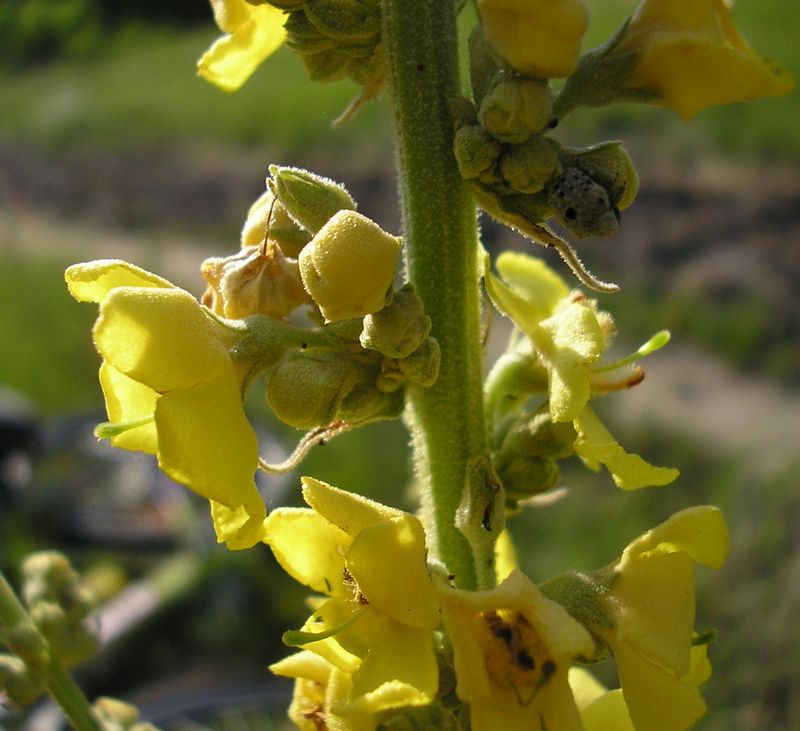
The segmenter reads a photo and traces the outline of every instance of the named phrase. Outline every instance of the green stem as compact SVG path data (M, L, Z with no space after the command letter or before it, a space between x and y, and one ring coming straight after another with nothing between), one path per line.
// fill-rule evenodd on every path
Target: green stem
M476 207L459 174L452 150L453 126L447 102L459 93L455 0L383 0L384 34L389 62L389 80L395 117L395 142L409 275L433 322L433 332L442 350L442 365L437 383L429 389L415 388L411 393L414 456L433 555L443 561L463 589L492 581L491 543L479 548L456 527L456 514L467 486L486 463L488 452L482 400L482 356ZM481 502L471 499L464 502L476 508Z
M30 671L41 678L50 695L61 708L69 722L76 731L100 731L100 726L93 716L89 702L78 685L56 657L49 653L48 661L41 667L32 667L23 655L19 657L28 664ZM0 573L0 622L10 630L24 624L38 633L28 614L2 573ZM46 646L46 641L40 635L41 645Z

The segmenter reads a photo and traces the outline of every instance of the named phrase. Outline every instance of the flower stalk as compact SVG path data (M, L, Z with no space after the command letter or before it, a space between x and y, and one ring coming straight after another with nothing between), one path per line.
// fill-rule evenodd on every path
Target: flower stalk
M33 667L22 651L18 655L28 666L30 671L40 677L48 692L61 709L72 726L77 731L100 731L100 726L93 715L88 699L62 664L52 652L48 652L46 661ZM46 641L41 635L6 579L0 572L0 624L12 635L15 628L23 627L30 632L34 633L32 642L47 647Z
M475 205L460 176L452 150L453 126L447 102L459 91L456 37L456 3L452 0L384 0L383 17L394 118L395 143L404 234L409 276L433 323L432 334L441 345L442 361L438 380L432 388L411 388L412 436L416 473L422 482L423 512L434 556L444 562L461 588L476 588L481 567L491 564L491 556L474 556L475 542L469 542L456 526L455 517L469 479L470 468L485 458L487 447L483 412L478 247Z

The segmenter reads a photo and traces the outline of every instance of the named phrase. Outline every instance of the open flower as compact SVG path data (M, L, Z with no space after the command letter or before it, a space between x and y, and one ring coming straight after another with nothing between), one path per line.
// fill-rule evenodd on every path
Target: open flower
M99 374L110 422L101 428L114 446L157 455L159 466L167 475L208 499L218 540L234 550L252 546L262 538L266 509L253 481L258 459L257 439L245 415L242 404L240 383L219 328L193 296L159 277L121 260L102 260L71 266L65 274L70 293L78 300L99 303L101 309L93 331L94 343L103 360Z
M385 709L430 703L438 688L438 673L432 634L439 621L438 603L427 568L424 531L418 518L310 478L303 478L303 496L311 508L276 508L267 519L265 540L284 569L297 580L329 598L322 601L300 631L287 633L284 640L318 654L337 669L351 675L351 686L345 696L330 707L341 716L372 714Z
M571 573L550 579L541 586L542 591L563 606L609 648L615 659L625 705L636 731L686 731L705 713L705 705L698 688L709 677L711 670L704 645L693 646L695 603L693 587L693 567L695 562L718 569L727 554L729 536L720 510L709 505L682 510L629 544L618 561L600 571ZM607 699L594 712L601 718L618 700Z
M199 59L197 69L199 74L225 91L235 91L244 83L261 63L282 45L286 36L284 25L286 17L283 11L267 3L253 4L243 0L211 0L216 23L226 35L218 39Z
M643 379L643 372L628 365L664 344L669 336L661 332L630 357L609 366L600 362L614 334L614 324L609 314L597 309L596 302L577 291L571 291L561 279L540 260L524 254L507 252L497 258L498 278L487 270L484 281L493 302L526 337L518 339L495 366L487 381L488 401L492 410L521 406L521 401L540 391L547 400L547 406L553 423L573 422L578 436L573 448L591 469L598 469L601 464L607 467L619 487L630 490L652 485L667 485L678 476L678 470L652 466L637 455L625 452L589 407L589 400L599 394L631 387ZM505 415L502 411L491 415L499 422Z
M692 663L692 636L695 614L693 583L693 563L697 562L713 568L720 568L728 550L728 533L721 511L711 505L682 510L629 544L613 568L616 578L607 597L607 604L614 623L614 630L598 628L598 634L610 647L615 659L626 704L637 731L679 731L690 728L705 712L705 705L697 687L710 675L710 667L702 655Z
M543 728L567 731L583 729L568 681L568 669L575 659L591 657L596 646L589 633L558 604L546 598L522 572L514 570L496 588L484 591L462 591L443 586L439 589L444 624L453 647L458 697L469 705L472 731L495 731L499 729L524 729Z

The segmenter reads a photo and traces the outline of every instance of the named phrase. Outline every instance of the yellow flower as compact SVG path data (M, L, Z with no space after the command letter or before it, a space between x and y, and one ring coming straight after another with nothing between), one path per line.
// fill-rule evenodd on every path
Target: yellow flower
M626 706L637 731L682 731L691 727L705 712L705 704L697 688L711 675L704 647L692 647L692 636L695 614L692 565L696 562L719 569L728 551L728 532L720 510L711 506L700 506L678 512L663 523L632 542L613 566L601 573L611 577L611 585L602 602L611 621L598 623L590 628L610 647L614 656Z
M285 16L284 12L267 3L252 4L244 0L211 0L216 23L226 35L216 40L198 61L197 69L199 74L225 91L234 91L242 85L262 62L282 45L286 36L284 28Z
M610 315L597 309L596 302L575 291L571 292L564 282L539 259L517 252L506 252L497 259L498 278L487 269L484 280L490 297L499 310L508 316L525 336L500 359L487 380L490 405L519 406L519 402L506 398L505 393L526 399L539 388L545 392L552 423L573 422L578 435L573 447L590 469L597 470L601 464L607 467L619 487L628 490L671 483L680 474L675 469L652 466L637 455L625 452L589 407L589 400L599 393L629 387L641 380L641 373L625 374L621 381L608 380L609 375L623 369L601 365L600 360L610 342L614 329ZM644 345L631 359L641 357L664 343L663 337ZM498 421L504 415L493 414Z
M316 653L305 650L287 657L269 666L273 674L296 679L292 700L288 710L288 716L301 731L317 731L321 728L331 731L372 731L376 724L373 714L352 714L348 716L340 716L333 709L343 701L349 693L352 683L351 675L335 666Z
M726 103L788 94L794 84L791 76L775 62L759 57L747 44L733 25L730 13L732 3L728 0L643 0L611 52L615 57L634 53L637 57L623 87L653 91L657 95L652 101L672 107L687 119L705 108Z
M347 717L373 714L385 709L430 703L438 688L438 673L432 634L440 620L437 599L427 568L424 530L418 518L310 478L303 478L303 496L312 509L278 508L267 518L265 540L284 569L297 580L329 598L321 602L300 632L287 633L286 640L315 653L335 667L351 676L351 686L345 696L331 706L334 713Z
M234 550L249 547L261 540L266 509L253 481L258 459L257 439L245 415L242 404L240 383L218 326L192 296L159 277L123 261L103 260L71 266L65 274L70 293L78 300L99 303L101 309L93 331L95 346L104 360L99 373L110 423L102 427L114 446L157 455L159 466L167 475L208 499L218 540Z
M579 714L568 683L568 670L574 659L592 656L595 646L590 634L558 604L546 598L524 574L516 569L493 590L468 592L445 587L439 588L444 624L453 647L458 697L470 706L471 731L544 728L565 731L582 729Z
M583 0L478 0L477 5L486 38L492 47L514 70L527 75L545 79L567 77L575 67L580 51L581 39L587 28L589 15Z

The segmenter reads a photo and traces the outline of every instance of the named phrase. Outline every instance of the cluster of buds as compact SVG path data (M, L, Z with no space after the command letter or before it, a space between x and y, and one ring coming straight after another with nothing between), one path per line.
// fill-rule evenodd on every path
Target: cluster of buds
M54 551L43 551L28 555L22 565L22 596L31 620L9 628L2 639L12 654L0 654L0 684L10 702L19 705L27 705L44 692L44 674L52 657L67 667L80 663L96 651L98 644L95 628L86 620L95 605L93 596L64 555Z
M404 387L408 382L429 387L438 375L439 353L438 343L429 335L431 324L410 284L393 291L402 242L356 210L355 202L340 184L300 169L271 166L266 193L252 206L242 233L242 251L230 257L206 260L201 270L209 286L202 302L221 318L243 320L245 332L235 349L239 360L255 362L267 375L267 400L279 419L299 429L309 429L341 422L351 425L400 415L404 405ZM276 336L272 320L284 320L300 305L309 305L313 328L290 341Z
M312 80L327 81L349 78L362 87L362 94L343 116L347 116L365 101L376 97L384 87L386 72L385 59L381 42L380 0L268 0L269 4L288 13L284 27L286 32L286 44L299 54Z
M637 175L629 158L619 142L609 142L582 149L563 148L549 133L557 126L549 80L526 75L506 64L488 42L486 31L479 25L470 38L470 54L473 101L462 100L456 111L454 150L462 177L473 182L479 199L492 215L501 210L520 217L532 225L543 225L550 218L556 218L565 228L578 237L610 235L618 229L621 211L633 201L638 187Z

